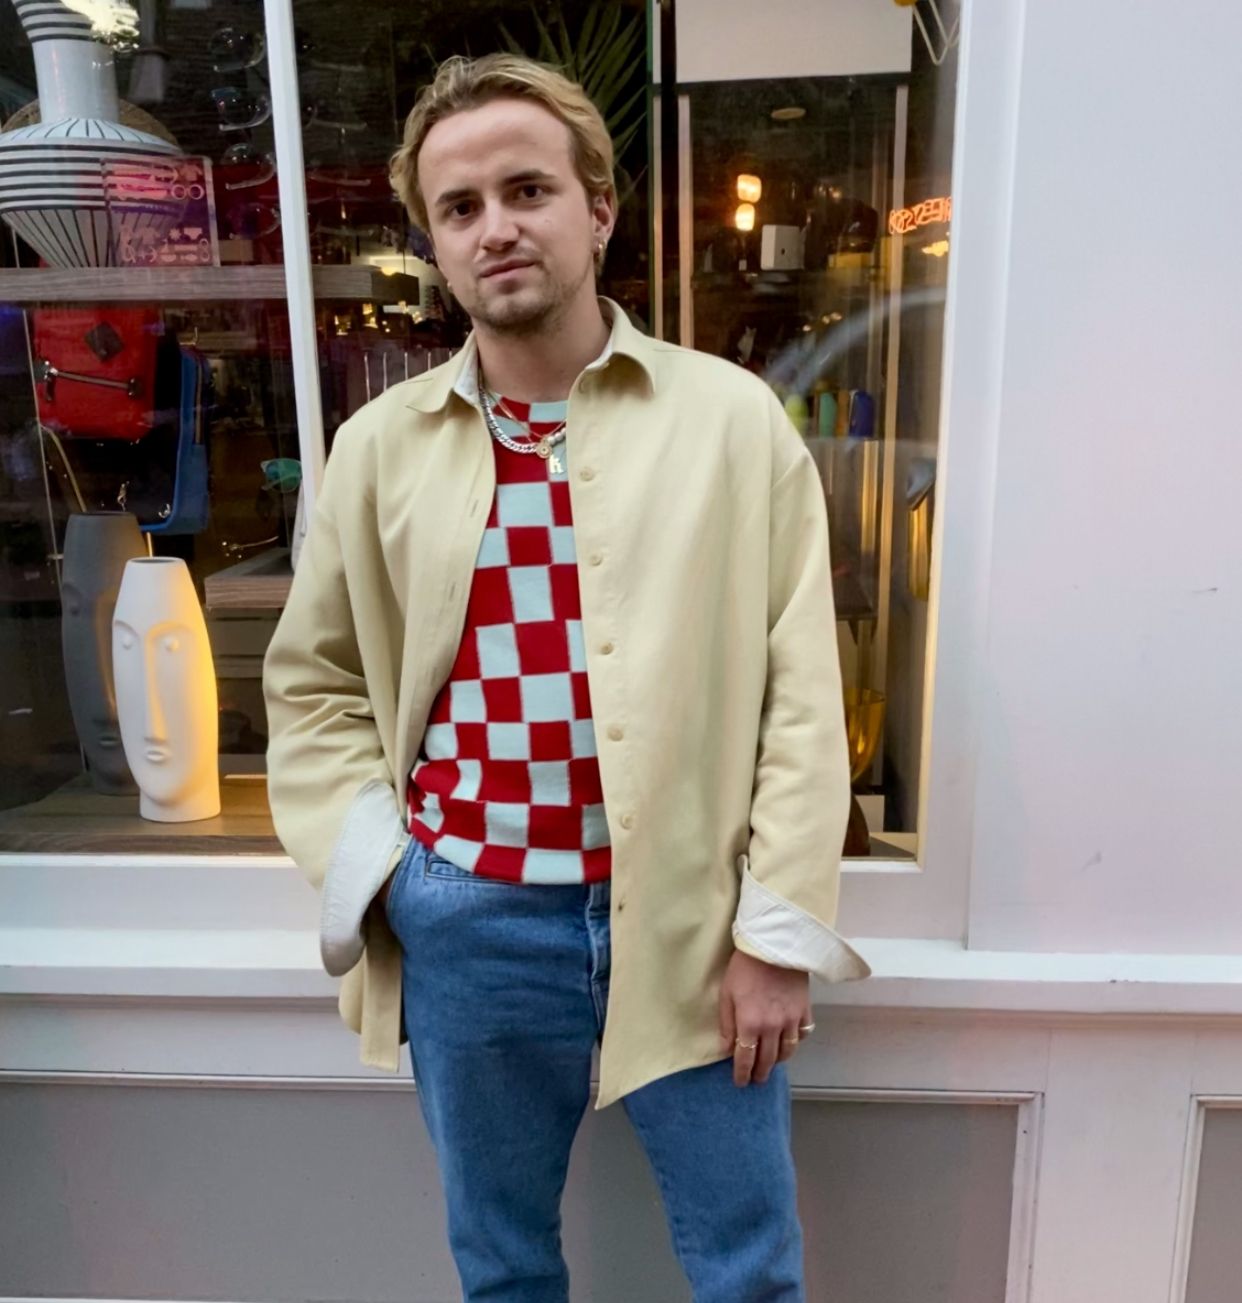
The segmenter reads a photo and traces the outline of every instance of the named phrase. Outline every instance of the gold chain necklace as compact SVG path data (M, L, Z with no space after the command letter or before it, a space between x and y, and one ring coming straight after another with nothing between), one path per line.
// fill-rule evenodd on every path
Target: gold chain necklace
M520 442L505 434L497 424L491 401L485 388L481 386L479 391L485 422L492 437L503 446L517 453L524 454L535 453L548 463L549 471L554 474L561 474L564 468L559 458L554 452L554 447L565 438L567 422L562 422L557 430L536 440L532 434L526 442ZM508 419L514 419L510 414Z

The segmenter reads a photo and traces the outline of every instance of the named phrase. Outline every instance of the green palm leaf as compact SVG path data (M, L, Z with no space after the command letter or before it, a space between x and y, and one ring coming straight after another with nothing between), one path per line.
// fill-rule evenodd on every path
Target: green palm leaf
M503 43L512 53L531 54L541 61L559 66L565 74L580 84L605 118L618 154L632 141L646 114L646 81L631 90L630 81L644 70L645 15L640 12L625 20L625 7L616 0L593 0L584 14L581 26L575 36L560 6L554 6L547 21L532 4L530 14L537 36L537 49L533 52L516 39L503 23L498 24Z

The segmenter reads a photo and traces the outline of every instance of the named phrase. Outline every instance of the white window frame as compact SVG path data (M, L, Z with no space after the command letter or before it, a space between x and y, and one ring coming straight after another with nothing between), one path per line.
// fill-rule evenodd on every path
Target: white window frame
M962 0L952 167L953 225L946 300L936 498L923 703L917 853L914 860L852 859L844 861L839 928L850 937L968 942L969 890L974 841L978 703L985 681L988 593L1013 184L1024 10L1019 0ZM659 4L651 0L654 83L659 84ZM679 123L683 161L688 147L688 121ZM683 211L681 241L688 239ZM682 317L690 308L683 292Z
M1023 6L1015 0L963 0L952 170L953 220L944 327L944 357L926 666L916 861L846 860L839 926L849 936L919 938L968 942L968 901L974 842L978 706L986 685L987 608L1004 349L1004 332L1023 31Z
M1024 9L1018 0L963 0L952 173L953 223L944 328L944 359L924 706L916 861L850 860L845 863L839 928L850 936L968 942L968 900L974 840L978 705L986 686L987 603L1004 340L1004 326ZM290 219L282 228L300 454L307 520L326 464L308 222ZM301 120L291 0L264 0L281 210L292 215L307 212ZM138 855L69 857L112 871L124 864L204 865L205 857ZM0 855L3 865L59 864L66 856ZM250 865L289 866L286 857L237 857Z
M987 600L1003 354L1003 336L1022 37L1022 6L1013 0L984 4L963 0L952 166L953 224L944 327L944 358L920 774L918 855L915 860L847 860L844 867L840 927L849 935L966 941L973 840L978 691L983 683L987 629ZM283 227L299 438L307 519L322 477L325 449L307 223L298 221ZM306 194L291 0L265 0L281 208L288 213L306 212ZM653 0L654 57L658 59L658 14Z

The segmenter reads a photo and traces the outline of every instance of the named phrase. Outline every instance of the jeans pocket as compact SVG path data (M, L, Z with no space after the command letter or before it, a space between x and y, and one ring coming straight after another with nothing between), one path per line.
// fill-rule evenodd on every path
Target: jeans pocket
M420 844L417 838L409 835L408 841L396 866L390 876L387 896L383 903L384 912L391 930L396 933L396 914L403 882L407 874L407 869L419 850Z
M427 879L448 880L490 886L507 886L520 885L507 880L484 876L463 868L432 852L428 852L423 867L423 877Z

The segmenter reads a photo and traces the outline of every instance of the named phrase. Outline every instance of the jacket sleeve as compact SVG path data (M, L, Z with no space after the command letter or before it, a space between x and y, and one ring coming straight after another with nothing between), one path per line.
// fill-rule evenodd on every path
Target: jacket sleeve
M823 488L813 459L775 399L771 403L773 478L771 487L768 600L768 665L751 808L749 854L743 860L739 904L732 932L737 948L771 963L812 973L831 981L868 976L870 967L835 930L841 859L850 801L850 780Z
M363 915L408 841L391 770L382 745L370 702L333 500L338 481L346 473L334 454L306 537L285 608L265 657L263 682L269 728L268 793L277 835L289 854L322 894L321 951L325 968L334 975L344 974L358 962L363 950Z

